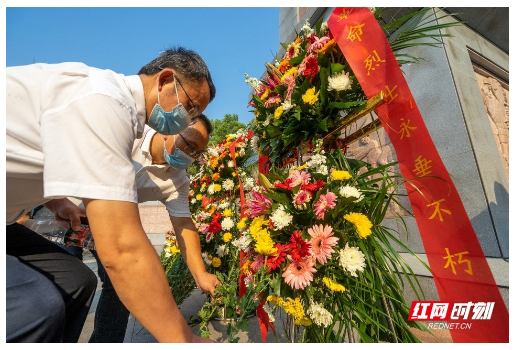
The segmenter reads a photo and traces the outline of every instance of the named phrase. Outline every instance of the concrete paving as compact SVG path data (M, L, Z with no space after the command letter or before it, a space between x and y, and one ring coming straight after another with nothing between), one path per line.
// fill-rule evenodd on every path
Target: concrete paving
M126 343L157 343L156 339L136 320L132 314L130 316L124 341ZM198 312L201 308L205 301L206 295L196 288L192 293L179 307L186 320L196 318ZM262 338L257 317L253 316L249 318L249 325L247 331L238 333L239 343L262 343ZM101 282L98 278L98 285L91 309L87 318L81 335L79 339L79 343L87 343L94 327L94 318L97 305L101 290ZM429 343L451 343L452 341L448 330L434 330L433 334L412 330L417 337L424 342ZM220 342L227 342L227 329L229 320L213 320L208 325L210 335L210 339ZM265 343L286 343L290 341L285 335L282 328L285 323L285 319L284 315L277 315L276 325L277 335L273 334L270 330L265 340ZM97 268L96 261L91 253L85 251L83 259L84 263L97 274ZM193 325L190 327L195 334L199 334L199 326Z

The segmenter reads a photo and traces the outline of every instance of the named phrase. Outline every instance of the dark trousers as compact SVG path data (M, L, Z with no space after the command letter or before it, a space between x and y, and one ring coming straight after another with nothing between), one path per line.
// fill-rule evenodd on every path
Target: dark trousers
M13 224L6 227L6 342L77 342L79 338L92 302L97 283L95 273L80 261L58 246L20 224Z
M89 341L91 343L123 343L130 313L120 300L98 256L96 250L90 250L97 262L98 274L102 282L102 288L95 313L94 324L94 329ZM82 260L83 248L74 246L69 246L64 248L73 255Z

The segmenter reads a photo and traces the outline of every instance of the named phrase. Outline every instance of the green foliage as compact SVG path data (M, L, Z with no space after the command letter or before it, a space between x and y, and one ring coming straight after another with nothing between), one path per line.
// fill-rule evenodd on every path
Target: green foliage
M226 114L222 119L215 119L211 121L213 127L213 131L210 136L209 145L216 145L223 141L227 136L227 135L236 133L238 130L246 128L246 125L238 120L238 114Z
M161 264L163 265L167 279L169 284L174 298L177 305L180 305L186 298L190 296L196 286L196 284L181 254L177 254L169 256L166 256L166 250L163 250L160 255Z

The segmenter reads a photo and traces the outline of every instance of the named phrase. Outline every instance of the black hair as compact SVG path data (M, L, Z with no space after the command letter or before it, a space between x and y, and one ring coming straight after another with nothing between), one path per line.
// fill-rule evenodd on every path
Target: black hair
M153 75L159 72L165 68L171 68L178 72L182 76L186 79L194 82L198 82L205 78L208 83L210 95L209 98L209 102L212 102L216 93L216 89L213 83L209 69L203 59L194 51L180 47L166 49L156 58L141 68L138 74Z
M200 114L200 115L192 119L192 121L190 125L192 125L199 121L204 125L209 135L212 133L213 129L212 123L210 121L205 114Z

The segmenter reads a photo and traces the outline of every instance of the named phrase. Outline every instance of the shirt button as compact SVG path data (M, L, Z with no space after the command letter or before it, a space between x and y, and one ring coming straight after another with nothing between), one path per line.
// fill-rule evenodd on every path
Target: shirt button
M152 192L157 193L158 192L158 188L152 188Z

